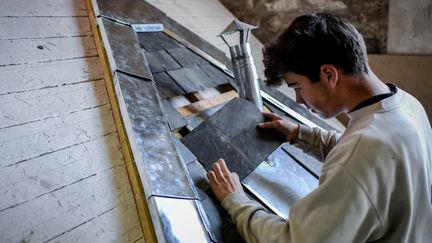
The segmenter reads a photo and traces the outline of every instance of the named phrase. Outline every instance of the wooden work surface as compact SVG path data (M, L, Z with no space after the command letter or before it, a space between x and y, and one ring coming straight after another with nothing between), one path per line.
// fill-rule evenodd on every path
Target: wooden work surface
M104 82L84 1L75 0L2 0L0 11L0 192L0 242L143 242L143 235L125 165Z

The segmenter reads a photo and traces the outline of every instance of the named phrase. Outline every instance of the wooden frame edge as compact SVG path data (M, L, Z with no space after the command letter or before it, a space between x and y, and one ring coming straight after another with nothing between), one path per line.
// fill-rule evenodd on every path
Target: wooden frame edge
M125 126L121 114L114 86L114 82L109 64L107 55L98 26L95 14L93 9L92 0L85 0L90 23L93 34L94 40L102 70L104 80L110 102L115 123L118 131L121 148L133 193L136 207L137 207L138 214L145 241L149 243L157 242L155 231L142 184L135 163L128 137L127 136Z

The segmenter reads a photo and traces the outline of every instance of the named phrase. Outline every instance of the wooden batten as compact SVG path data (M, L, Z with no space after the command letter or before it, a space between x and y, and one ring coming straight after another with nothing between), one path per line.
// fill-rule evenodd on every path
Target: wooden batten
M137 170L130 143L126 133L126 129L120 110L119 102L116 95L115 86L106 51L103 43L102 38L93 9L92 2L91 0L86 0L87 9L97 51L100 61L109 99L112 107L112 111L119 136L122 152L124 156L126 167L134 196L135 202L138 212L141 225L144 235L145 242L151 243L157 241L148 206L141 181Z

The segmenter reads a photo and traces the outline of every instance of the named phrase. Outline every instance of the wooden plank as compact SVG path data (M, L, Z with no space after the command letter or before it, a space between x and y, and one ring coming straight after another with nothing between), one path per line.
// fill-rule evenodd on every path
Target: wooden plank
M134 208L133 197L127 177L125 166L121 165L95 174L47 194L42 195L28 202L0 212L0 218L5 220L0 220L0 242L45 242L54 239L70 232L88 223L96 218L100 218L116 208L120 211L115 219L108 217L100 226L101 234L107 234L111 237L117 234L128 234L127 228L137 223L136 215L124 211L129 207ZM112 220L119 220L117 229L113 229L105 225ZM88 238L89 236L83 235L83 241L92 243L95 239ZM121 215L125 213L128 219ZM101 242L97 238L96 242ZM66 240L66 242L74 242L72 241Z
M4 167L0 169L0 177L3 178L0 182L0 192L2 196L2 200L0 200L0 212L8 208L16 206L30 200L54 190L57 190L74 182L98 173L116 166L124 164L121 153L117 133L114 132L106 136L99 137L93 140L62 150L57 151L50 154L32 159L26 163L22 163L15 166Z
M38 0L1 0L0 16L87 16L87 12L85 7L84 0L45 0L42 2Z
M98 57L91 57L89 58L81 58L44 63L37 63L0 67L0 76L2 77L0 83L0 95L19 92L58 86L82 82L85 81L101 79L102 77L102 73Z
M69 114L65 116L54 118L0 130L0 163L0 167L8 166L13 164L25 162L31 159L45 155L62 149L92 140L96 138L116 131L112 116L110 105L103 106Z
M192 115L196 113L201 112L214 106L221 104L230 100L236 97L238 97L238 94L234 91L230 91L220 95L204 100L203 100L178 108L177 109L178 112L185 117L188 116Z
M0 130L4 128L55 117L110 103L109 102L106 91L104 80L88 82L52 88L42 89L21 93L0 96Z
M68 59L94 56L97 54L92 37L68 37L64 38L54 38L32 39L4 40L0 40L0 50L2 50L2 55L0 55L0 66L5 65L13 65L40 62L45 62Z
M133 198L129 195L129 201L122 203L115 208L92 219L85 223L85 224L66 232L59 236L48 241L49 242L102 242L100 243L109 242L143 242L143 233L141 229L136 211L136 209L133 204Z
M19 39L57 37L89 36L92 34L88 20L88 17L38 17L16 18L0 17L0 40L11 39Z
M148 243L158 242L157 241L155 233L146 199L141 180L138 174L131 148L126 132L126 128L120 112L120 107L118 99L117 101L116 91L106 51L103 44L101 34L94 14L91 0L86 0L86 4L91 26L95 39L95 43L99 56L102 68L104 79L105 80L108 94L113 110L114 121L118 131L120 142L126 165L126 167L134 196L135 203L143 232L144 234L144 241Z

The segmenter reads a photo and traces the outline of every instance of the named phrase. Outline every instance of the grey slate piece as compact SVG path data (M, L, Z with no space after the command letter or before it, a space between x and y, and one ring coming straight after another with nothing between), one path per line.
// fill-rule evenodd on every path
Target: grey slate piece
M201 65L200 67L210 78L215 84L219 85L229 83L236 89L237 89L237 84L236 86L234 78L230 77L230 76L211 64L204 64L206 65Z
M187 176L187 172L176 151L173 139L162 112L159 100L156 94L157 90L153 81L147 82L137 78L117 72L114 76L115 81L121 90L120 94L124 101L124 104L127 114L122 114L127 118L127 122L130 122L133 135L130 139L139 151L141 157L136 163L141 178L146 178L143 182L148 183L147 187L146 195L156 195L172 197L195 198L195 194L192 189L192 185Z
M220 158L224 158L229 168L233 171L238 173L241 180L245 178L281 144L286 138L274 130L264 130L257 127L258 123L265 121L265 118L252 102L242 99L237 98L232 100L183 138L182 142L191 150L206 169L211 169L212 164Z
M175 108L165 99L163 99L162 102L162 104L164 108L164 112L168 122L171 131L181 128L187 125L187 123L186 121L181 114L179 114Z
M134 24L153 23L161 22L166 15L161 11L145 1L135 0L124 0L120 1L104 0L96 0L99 11L101 16L105 16L116 20L130 24Z
M140 46L144 48L147 52L152 52L160 50L178 48L183 47L183 45L182 45L164 33L162 32L139 32L141 33L137 33L138 39Z
M197 159L193 153L178 139L176 138L175 140L176 146L180 156L182 156L183 160L183 162L187 165L197 160Z
M240 236L237 232L235 226L230 219L230 217L226 211L222 207L220 203L215 196L211 190L207 176L206 177L207 171L196 161L187 165L188 170L197 191L199 195L199 199L204 210L207 216L213 236L213 240L217 242L223 242L224 237L227 241L225 242L243 242ZM232 228L235 232L229 232ZM228 237L224 235L229 233Z
M150 80L151 76L146 59L137 43L135 32L133 30L130 26L126 26L110 21L111 20L102 19L102 20L112 53L114 59L115 65L115 69L143 78Z
M146 52L145 53L146 57L152 73L157 73L169 70L179 69L182 67L164 50L158 50L160 51Z
M210 186L209 181L206 175L207 173L206 171L199 162L195 161L193 162L188 164L187 167L190 176L195 187L196 188L199 195L198 196L200 201L204 200L208 198L207 194L209 194L211 190Z
M171 98L176 96L185 94L185 91L179 86L177 84L167 73L163 72L155 74L153 74L153 78L156 83L156 85L161 94L163 94L167 97Z
M189 68L184 68L176 70L167 71L168 75L173 79L174 79L177 84L188 93L197 91L217 86L214 82L212 82L208 76L197 66Z
M195 67L193 66L208 64L209 62L204 59L200 56L189 49L185 47L184 47L179 48L167 49L166 50L177 62L181 64L182 67Z
M225 53L214 46L197 35L170 18L163 12L146 1L132 0L113 1L111 0L96 0L98 7L101 16L105 16L125 23L132 24L161 23L168 29L180 36L187 41L215 58L229 67L231 67L231 61L225 55Z

